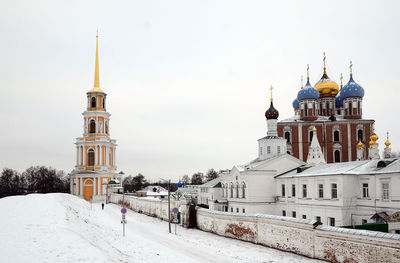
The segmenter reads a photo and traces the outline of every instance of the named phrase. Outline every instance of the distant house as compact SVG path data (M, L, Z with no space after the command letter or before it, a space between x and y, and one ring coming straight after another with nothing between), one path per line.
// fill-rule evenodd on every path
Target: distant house
M152 185L154 186L148 186L143 189L136 192L136 196L141 197L150 197L161 198L168 197L168 190L162 187L157 185Z
M222 191L221 184L221 180L220 178L216 178L198 187L198 197L197 201L198 205L202 207L207 208L214 210L221 210L222 212L221 203Z

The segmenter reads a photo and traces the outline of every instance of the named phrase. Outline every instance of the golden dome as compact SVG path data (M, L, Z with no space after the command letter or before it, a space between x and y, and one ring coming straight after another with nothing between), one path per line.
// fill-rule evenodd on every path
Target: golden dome
M373 149L374 141L370 140L369 143L371 149Z
M316 83L314 87L319 91L320 97L334 97L338 94L339 90L339 88L338 84L329 78L326 72L326 68L324 66L324 73L320 80Z
M371 141L373 141L375 143L379 138L376 134L374 129L373 128L373 132L371 136L370 137Z
M387 139L385 143L386 147L386 149L389 149L389 147L391 144L389 140L389 134L387 131Z
M363 144L361 141L362 140L360 140L357 145L358 145L358 149L361 150L362 150Z

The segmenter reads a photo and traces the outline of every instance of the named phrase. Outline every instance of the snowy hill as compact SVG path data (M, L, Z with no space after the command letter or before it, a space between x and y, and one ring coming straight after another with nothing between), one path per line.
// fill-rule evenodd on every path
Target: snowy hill
M25 196L16 196L0 199L0 262L318 262L318 261L260 246L236 240L224 238L197 230L178 227L177 235L169 234L167 223L154 218L128 211L127 216L128 223L126 237L122 237L122 232L120 207L112 204L107 205L103 211L99 203L94 203L92 209L89 203L72 195L64 194L32 194Z

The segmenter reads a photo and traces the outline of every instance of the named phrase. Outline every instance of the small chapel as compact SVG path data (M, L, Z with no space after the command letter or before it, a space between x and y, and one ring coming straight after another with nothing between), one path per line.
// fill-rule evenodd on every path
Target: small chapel
M98 34L97 33L96 38L95 73L94 87L87 92L87 107L83 114L83 136L76 138L76 162L75 167L70 176L70 189L72 194L79 196L87 200L99 201L105 200L110 185L118 185L121 180L121 174L117 174L116 159L116 140L110 137L110 118L111 114L106 111L106 100L107 94L100 88L99 73Z

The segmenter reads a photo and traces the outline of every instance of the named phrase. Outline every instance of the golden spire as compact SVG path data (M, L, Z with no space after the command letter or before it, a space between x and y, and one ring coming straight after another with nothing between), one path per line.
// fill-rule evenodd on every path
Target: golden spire
M99 66L98 49L98 31L97 29L96 40L96 49L95 66L95 73L94 84L94 88L90 91L94 91L103 92L103 91L104 90L100 89L99 74Z
M323 52L323 56L324 70L324 74L326 74L326 56L325 52Z
M353 66L352 61L350 61L350 76L352 76L352 68Z
M307 64L307 80L309 80L309 64Z
M273 102L273 98L272 93L273 87L271 84L270 88L271 96L270 101Z
M389 140L389 132L387 132L387 139L385 143L386 147L384 148L389 149L389 147L391 144Z
M361 140L362 139L360 139L357 145L358 145L358 149L361 150L362 150L363 144Z

